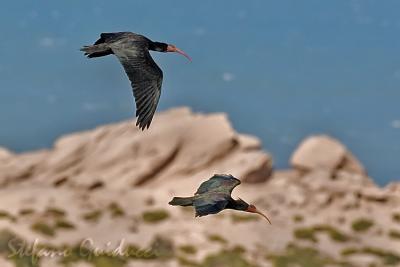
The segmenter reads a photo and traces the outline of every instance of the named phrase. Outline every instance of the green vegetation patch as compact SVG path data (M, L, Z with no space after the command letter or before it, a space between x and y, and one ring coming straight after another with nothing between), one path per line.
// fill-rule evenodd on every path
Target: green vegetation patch
M174 252L174 246L173 241L165 237L160 236L156 236L152 242L150 247L150 251L154 254L153 258L162 259L168 259L173 257L175 253Z
M115 257L107 256L103 255L105 256L98 256L92 257L89 261L93 266L98 267L124 267L127 263L127 259L122 257Z
M8 253L10 250L9 244L13 241L16 241L16 243L23 243L24 241L13 232L7 229L3 229L1 230L0 231L0 253Z
M148 223L158 223L165 220L169 218L169 214L166 210L160 209L156 209L158 210L147 211L143 212L142 217L143 220Z
M113 203L110 203L109 207L108 207L112 217L114 218L117 217L121 217L125 216L125 213L121 206L117 203L115 202L111 202Z
M6 211L0 211L0 219L7 219L11 221L16 221L16 219L13 215Z
M239 245L237 245L232 248L232 252L238 253L241 254L246 252L246 250L243 246Z
M79 245L68 249L69 253L67 257L61 258L60 263L66 266L75 266L76 263L81 262L86 262L90 264L95 267L123 267L126 265L128 258L117 255L109 255L100 253L96 255L91 251Z
M400 231L395 230L391 229L393 230L390 230L388 235L390 235L388 236L394 239L400 239Z
M11 215L6 211L0 211L0 219L5 218L9 218Z
M316 231L312 228L297 228L299 229L295 229L293 235L298 239L308 240L314 242L318 242L318 240L316 236Z
M317 250L313 248L307 247L301 247L293 245L289 245L284 253L275 255L267 255L266 258L272 262L274 267L290 267L294 266L299 267L314 267L335 266L339 266L348 267L352 266L350 263L342 261L337 261L330 257L321 253Z
M63 210L59 208L55 207L48 207L45 212L45 214L53 217L64 217L66 214L67 213Z
M398 223L400 223L400 213L393 213L392 216L392 220Z
M184 253L187 254L196 254L197 252L197 248L195 246L191 245L183 245L179 247L179 250Z
M317 231L324 232L325 232L330 236L331 240L338 242L346 242L350 240L351 238L347 235L338 230L333 227L329 225L318 225L313 228Z
M177 259L180 267L181 266L194 267L198 267L199 265L198 263L192 260L190 260L184 257L180 256L177 257Z
M310 227L298 228L294 230L294 236L298 239L308 240L314 242L318 242L317 235L320 232L324 232L328 234L330 236L331 240L338 242L346 242L350 240L351 238L347 235L332 227L333 226L325 225L315 225L317 226Z
M157 237L153 242L151 249L139 249L137 246L128 244L123 247L122 255L118 253L114 254L112 249L103 251L93 251L84 246L80 243L70 247L65 245L59 247L48 244L39 244L38 249L44 249L48 251L61 252L66 252L66 256L60 256L59 262L62 266L69 267L75 266L79 262L84 262L93 267L125 267L130 260L141 259L158 259L151 250L152 249L164 251L170 251L172 246L170 241ZM25 247L29 242L23 240L9 230L3 229L5 230L0 230L0 253L3 255L11 255L9 261L14 264L15 267L40 267L40 257L37 257L30 255L11 254L19 251ZM9 247L11 243L13 247Z
M304 221L304 217L300 214L296 214L295 216L294 214L292 218L295 223L299 223Z
M37 222L31 225L31 230L46 236L55 236L55 229L51 226L49 225L44 222Z
M353 221L352 225L352 229L357 232L364 232L370 229L374 224L375 223L371 220L366 218L360 218L354 221Z
M346 248L341 251L341 255L343 256L347 256L359 253L359 249L357 248L351 247L347 247L349 248Z
M4 255L8 255L8 260L13 263L15 267L39 267L39 260L41 259L36 258L32 258L32 256L26 255L14 254L19 252L19 250L28 242L21 238L11 231L6 229L0 230L0 253Z
M39 259L32 260L32 258L31 256L23 255L24 256L20 256L12 257L11 260L14 264L15 267L40 267L40 263Z
M92 222L98 222L100 219L102 215L102 211L100 210L94 210L89 212L88 212L82 215L82 217L85 221Z
M255 221L259 220L259 216L258 218L257 215L251 215L243 214L233 213L232 212L231 217L232 222L236 223L240 223L245 222Z
M198 265L200 267L254 267L258 266L247 261L243 256L243 255L234 251L227 250L223 250L225 251L222 251L217 254L213 254L206 257L203 262Z
M55 228L68 229L75 229L75 225L68 221L64 219L58 219L55 223Z
M93 251L89 249L81 244L68 248L63 247L69 252L67 256L60 259L60 263L68 267L74 266L79 262L85 262L90 264L95 267L121 267L125 266L130 260L143 259L155 259L154 254L148 250L141 250L136 246L131 244L126 246L121 252L125 254L115 254L112 250L108 251L106 250L102 252L98 251Z
M342 251L342 255L344 256L348 256L356 254L368 254L373 255L381 259L382 260L382 264L389 265L395 265L400 263L400 255L394 252L390 251L386 251L382 249L378 248L370 247L366 247L362 248L348 248Z
M20 215L23 216L30 215L35 213L35 210L33 209L27 208L25 209L21 209L19 212Z
M227 240L221 236L216 234L211 234L207 236L209 238L207 239L213 242L217 242L222 244L226 244L227 242Z
M258 266L252 263L245 259L242 254L237 252L233 250L223 250L218 253L208 255L202 262L198 262L192 261L182 257L178 257L178 261L181 266L196 267L256 267Z

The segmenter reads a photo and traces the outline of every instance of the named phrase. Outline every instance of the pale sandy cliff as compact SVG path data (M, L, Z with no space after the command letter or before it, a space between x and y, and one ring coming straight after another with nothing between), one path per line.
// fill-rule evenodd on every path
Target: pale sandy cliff
M0 183L1 187L0 216L0 267L21 266L196 266L232 267L251 266L301 267L338 266L400 266L400 184L393 183L383 188L375 185L360 162L338 141L328 136L312 136L303 141L290 159L292 170L273 170L272 156L263 150L258 138L234 132L225 114L196 114L185 107L157 114L150 130L142 132L135 127L132 121L103 126L89 131L64 136L57 141L52 149L22 154L16 154L0 148ZM200 183L215 173L230 173L244 181L233 193L265 211L273 221L272 225L254 215L226 210L215 216L195 218L190 208L171 207L167 203L175 195L191 195ZM90 238L96 246L110 250L124 240L125 247L148 249L154 254L148 259L141 257L105 256L88 259L76 253L67 257L43 257L34 265L29 257L10 258L10 240L17 237L29 246L36 238L41 245L56 251L78 247L83 239Z

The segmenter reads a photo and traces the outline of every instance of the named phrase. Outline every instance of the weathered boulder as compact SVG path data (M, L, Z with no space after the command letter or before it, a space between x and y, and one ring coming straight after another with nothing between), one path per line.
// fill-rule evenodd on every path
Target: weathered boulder
M346 147L334 138L324 135L319 135L317 136L311 136L303 141L291 156L290 162L293 167L302 171L309 171L317 169L321 169L326 170L332 173L339 169L354 173L365 174L365 169L357 159L348 151Z
M4 162L11 158L13 155L10 151L4 148L0 147L0 162Z

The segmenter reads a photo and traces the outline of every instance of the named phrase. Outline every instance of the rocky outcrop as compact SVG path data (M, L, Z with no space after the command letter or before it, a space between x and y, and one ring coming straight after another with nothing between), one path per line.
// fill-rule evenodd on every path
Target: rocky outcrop
M357 173L364 176L366 173L364 168L360 162L348 151L346 147L337 140L331 137L323 135L312 136L304 140L295 151L291 157L290 162L293 167L302 171L311 171L317 169L329 170L332 174L338 170L344 170L353 173Z
M105 185L111 187L141 186L147 184L162 183L163 180L178 179L201 172L209 176L216 172L230 172L239 177L243 177L243 182L263 182L269 177L272 171L272 157L261 150L260 141L254 137L238 134L232 128L225 115L221 114L208 115L194 114L189 109L181 108L160 114L155 120L150 131L142 132L136 129L131 121L100 127L93 130L65 136L56 141L53 149L29 154L14 155L4 150L0 150L0 184L5 185L30 180L40 181L40 183L51 185L59 185L82 186L88 188L95 186Z
M197 114L183 107L158 114L150 130L142 132L136 129L132 122L123 122L61 137L52 149L22 154L16 154L0 148L0 266L30 266L31 257L25 257L10 259L7 248L10 240L26 241L17 244L31 244L37 239L44 248L69 249L73 256L45 257L39 258L39 266L63 267L72 266L118 267L177 266L319 266L400 266L400 187L397 182L380 189L367 175L363 167L340 141L327 136L311 136L299 145L291 158L292 169L272 171L272 157L262 150L260 141L254 137L235 132L224 114ZM255 215L227 210L217 215L195 218L192 209L173 207L167 204L173 196L192 194L201 182L215 173L230 173L242 180L243 184L234 190L233 195L252 203L269 215L273 224L269 225ZM123 241L130 248L147 249L155 254L149 259L110 255L89 259L77 254L77 248L84 239L93 241L93 247L110 251Z

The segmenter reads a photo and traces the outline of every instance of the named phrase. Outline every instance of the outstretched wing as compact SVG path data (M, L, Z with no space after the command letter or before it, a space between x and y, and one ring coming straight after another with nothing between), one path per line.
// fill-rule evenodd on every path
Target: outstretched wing
M208 180L202 183L195 194L201 194L212 191L221 192L225 193L230 195L232 191L235 187L241 183L239 179L236 178L231 175L221 174L216 174Z
M161 89L163 77L162 71L153 60L148 50L139 46L132 46L126 47L122 46L120 47L112 47L112 51L116 55L123 66L126 73L131 83L136 104L136 114L137 120L136 125L143 130L149 127L157 107L161 93Z
M118 38L120 38L124 36L125 35L130 34L126 32L117 32L113 33L102 33L100 34L100 38L93 44L96 45L103 43L110 42Z
M195 216L198 217L204 216L210 214L215 214L221 211L225 208L228 203L228 201L225 193L216 193L214 194L210 194L204 195L204 197L197 198L193 201L193 205L195 208L196 213Z

